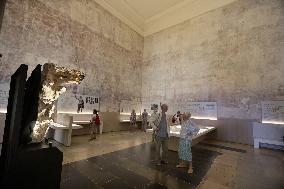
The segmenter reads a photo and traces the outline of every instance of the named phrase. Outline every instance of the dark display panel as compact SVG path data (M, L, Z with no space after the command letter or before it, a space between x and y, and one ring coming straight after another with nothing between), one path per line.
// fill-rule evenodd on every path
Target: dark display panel
M26 83L25 90L25 94L23 110L22 122L20 134L20 145L28 144L28 143L32 141L31 137L30 136L33 130L33 127L37 119L38 113L38 108L39 94L42 87L41 82L41 65L37 65L37 66L33 71L28 79Z
M1 31L2 22L4 14L4 13L6 2L6 0L0 0L0 33Z

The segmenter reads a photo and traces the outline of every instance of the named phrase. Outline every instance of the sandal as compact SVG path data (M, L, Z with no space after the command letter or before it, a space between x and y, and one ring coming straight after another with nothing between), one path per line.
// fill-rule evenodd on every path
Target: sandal
M178 164L176 167L179 168L186 168L188 166Z

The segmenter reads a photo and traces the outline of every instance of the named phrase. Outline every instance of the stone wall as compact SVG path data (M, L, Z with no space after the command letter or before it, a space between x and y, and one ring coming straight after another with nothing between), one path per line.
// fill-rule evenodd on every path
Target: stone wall
M82 84L74 89L77 93L101 96L101 111L118 111L121 100L138 102L142 97L142 107L148 106L149 102L167 102L170 107L169 112L185 109L184 104L189 101L216 101L218 106L218 121L197 121L203 124L211 124L218 127L217 138L228 141L252 144L252 122L261 118L260 102L264 100L284 100L284 4L282 0L241 0L221 8L214 10L152 35L144 38L132 30L118 19L106 11L92 0L7 0L6 8L0 38L0 52L3 56L0 66L0 83L8 82L11 75L21 63L28 64L31 70L38 64L52 62L65 67L78 69L86 73L86 77Z
M229 118L256 119L260 119L260 101L265 100L279 100L284 98L284 50L284 5L282 0L266 0L262 1L256 0L241 0L224 7L210 12L145 38L144 51L144 58L142 91L150 91L146 93L142 93L143 101L146 102L154 97L159 96L160 100L168 102L175 110L182 105L184 101L218 101L218 117Z
M142 102L144 107L152 100L167 102L171 113L184 108L184 104L188 101L216 101L218 106L218 122L222 127L219 132L226 128L229 133L226 140L244 143L252 143L252 133L251 122L255 120L261 120L260 102L264 100L284 100L284 4L282 0L240 0L231 4L186 21L145 38L144 43L144 57L142 77ZM247 137L242 139L235 136L249 133ZM231 121L236 119L240 121Z
M141 70L143 54L143 37L131 29L92 0L21 0L8 0L6 6L0 38L0 51L3 55L2 61L0 67L0 83L8 82L11 75L21 63L29 65L29 72L38 64L43 64L47 62L51 62L66 67L80 70L86 73L86 77L81 85L73 90L81 94L87 94L101 97L101 111L118 111L120 100L134 100L136 101L141 99Z

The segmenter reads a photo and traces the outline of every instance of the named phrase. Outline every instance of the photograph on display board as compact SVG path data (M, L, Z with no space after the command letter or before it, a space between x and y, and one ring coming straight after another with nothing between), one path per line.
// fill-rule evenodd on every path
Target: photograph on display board
M83 96L79 96L79 99L75 94L75 98L78 100L78 104L77 107L78 105L77 112L77 113L82 112L82 111L84 108L84 101L82 97Z
M151 104L151 110L159 109L158 108L158 104Z
M99 98L97 97L86 95L76 94L68 92L60 96L58 100L57 107L58 113L90 113L90 115L93 111L95 109L99 110Z

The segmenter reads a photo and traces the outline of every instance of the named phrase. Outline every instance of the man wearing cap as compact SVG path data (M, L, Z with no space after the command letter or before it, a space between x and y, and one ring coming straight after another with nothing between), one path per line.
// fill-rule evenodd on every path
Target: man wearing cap
M162 164L166 164L168 163L166 160L168 149L168 144L170 129L170 124L171 120L170 119L167 115L166 113L168 109L168 105L166 104L161 104L161 109L162 111L154 116L151 116L150 121L149 119L150 124L153 128L155 134L156 154L156 160L158 165ZM162 147L162 155L161 157L160 151Z

